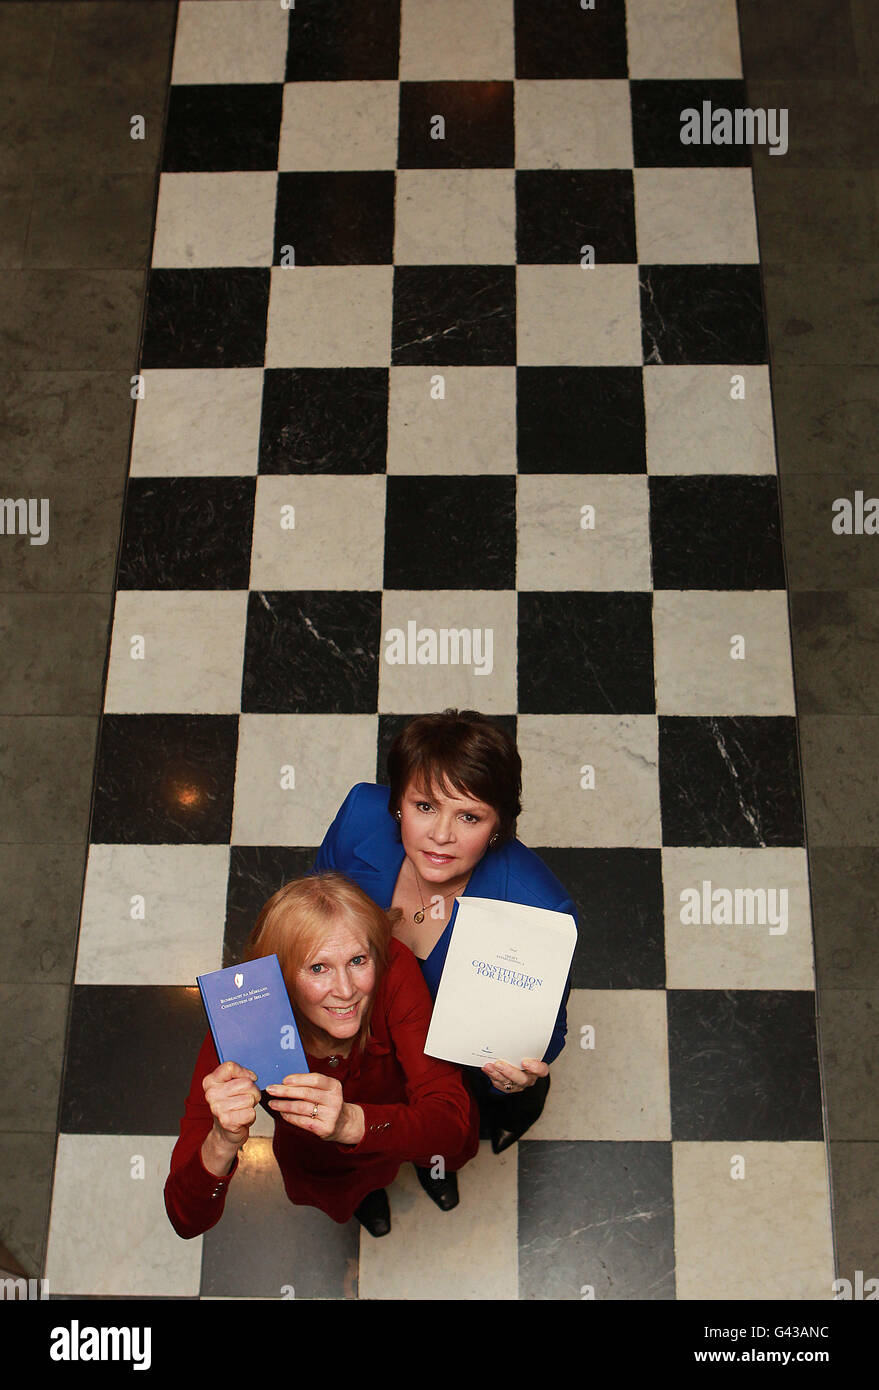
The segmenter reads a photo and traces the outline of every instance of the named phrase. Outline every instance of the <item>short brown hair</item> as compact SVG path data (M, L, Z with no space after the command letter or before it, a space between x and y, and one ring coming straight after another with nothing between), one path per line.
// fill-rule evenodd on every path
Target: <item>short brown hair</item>
M287 882L271 896L260 911L246 944L243 961L277 953L304 1047L315 1041L315 1035L307 1020L301 1017L294 998L294 988L298 970L318 951L329 927L341 917L362 930L369 944L376 967L375 988L368 1002L355 1042L360 1049L368 1038L374 1000L389 959L392 920L364 891L341 873L328 871Z
M521 761L515 742L501 727L476 711L447 709L443 712L421 716L409 722L393 741L387 763L390 787L389 810L395 818L406 789L414 781L419 781L427 792L454 790L468 794L492 807L499 819L497 834L501 842L514 837L517 818L521 811Z

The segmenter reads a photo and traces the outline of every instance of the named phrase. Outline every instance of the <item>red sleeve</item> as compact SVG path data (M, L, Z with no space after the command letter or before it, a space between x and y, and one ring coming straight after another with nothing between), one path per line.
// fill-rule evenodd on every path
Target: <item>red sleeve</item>
M205 1099L202 1078L219 1066L219 1060L209 1031L198 1056L181 1126L180 1134L171 1156L170 1172L165 1184L164 1197L167 1214L177 1234L186 1239L202 1234L216 1224L223 1214L228 1186L238 1167L237 1156L229 1173L219 1176L207 1171L201 1159L201 1146L213 1126L213 1116Z
M406 1103L384 1104L362 1103L366 1131L357 1146L336 1146L351 1154L374 1153L406 1160L437 1154L449 1161L462 1155L466 1149L471 1157L478 1145L478 1117L476 1107L457 1066L425 1055L424 1050L433 1004L416 959L407 946L392 940L392 957L382 990L390 1044L405 1075Z

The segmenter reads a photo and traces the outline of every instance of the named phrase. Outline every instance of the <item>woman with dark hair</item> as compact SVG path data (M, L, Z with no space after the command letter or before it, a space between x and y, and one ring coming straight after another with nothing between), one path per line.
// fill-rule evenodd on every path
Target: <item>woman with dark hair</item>
M391 1230L386 1188L405 1159L431 1165L440 1154L449 1172L471 1159L478 1148L478 1118L475 1104L456 1066L425 1056L424 1047L433 1005L411 950L390 935L392 919L366 893L339 873L324 873L287 883L264 904L248 941L244 960L277 954L310 1070L266 1088L275 1122L273 1149L291 1203L317 1206L340 1223L354 1215L376 1237ZM232 1060L220 1065L209 1031L198 1057L165 1189L166 1211L177 1233L187 1239L210 1229L222 1216L227 1191L262 1098L254 1074Z
M396 737L388 756L389 787L360 783L351 790L329 829L315 859L315 870L338 869L358 883L380 907L399 910L393 931L416 955L432 996L436 996L453 929L459 895L499 899L577 915L566 890L537 855L515 838L516 819L521 809L521 761L513 739L478 712L450 710L413 719ZM464 1069L480 1107L483 1129L498 1154L522 1136L541 1114L549 1087L549 1065L565 1046L567 985L549 1046L542 1059L522 1058ZM423 1187L442 1210L450 1210L458 1201L454 1172L437 1179L423 1166L417 1174Z

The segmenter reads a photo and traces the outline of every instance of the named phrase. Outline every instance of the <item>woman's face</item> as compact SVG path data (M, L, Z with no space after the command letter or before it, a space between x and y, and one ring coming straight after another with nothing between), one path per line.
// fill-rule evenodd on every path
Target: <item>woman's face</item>
M375 963L365 931L356 922L340 917L333 922L321 944L298 970L294 985L294 1004L314 1028L334 1039L341 1040L353 1038L361 1027L364 1011L374 990L376 977Z
M411 782L402 797L400 827L404 849L422 879L438 886L458 880L468 875L485 853L490 838L498 828L499 816L489 805L466 794L451 790L447 794L436 790L431 797L422 786Z

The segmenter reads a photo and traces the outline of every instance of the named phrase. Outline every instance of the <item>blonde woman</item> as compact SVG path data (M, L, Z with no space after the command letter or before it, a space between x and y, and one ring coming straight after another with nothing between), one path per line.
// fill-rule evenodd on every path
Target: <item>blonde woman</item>
M392 918L340 872L327 872L287 883L263 905L245 949L245 960L277 953L310 1069L260 1093L254 1074L232 1060L220 1065L209 1031L198 1056L165 1191L166 1211L177 1233L186 1239L205 1232L221 1218L227 1192L261 1100L275 1117L273 1149L291 1203L318 1207L339 1223L355 1217L376 1237L391 1230L386 1188L406 1160L457 1171L478 1149L477 1107L456 1066L423 1055L433 1002L413 953L392 935Z

